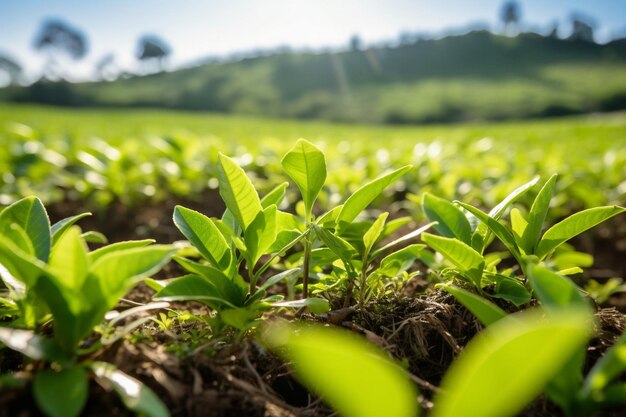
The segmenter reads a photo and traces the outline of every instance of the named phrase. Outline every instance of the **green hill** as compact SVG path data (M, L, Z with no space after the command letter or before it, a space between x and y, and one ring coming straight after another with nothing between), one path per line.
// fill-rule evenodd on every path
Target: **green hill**
M437 40L423 40L409 45L330 53L287 53L223 63L209 64L175 71L108 82L73 84L38 84L27 88L7 90L1 93L5 99L75 105L161 107L304 118L317 118L334 120L402 123L538 117L626 108L626 40L615 41L605 45L549 38L534 34L525 34L514 38L498 36L482 30L459 36L451 36Z

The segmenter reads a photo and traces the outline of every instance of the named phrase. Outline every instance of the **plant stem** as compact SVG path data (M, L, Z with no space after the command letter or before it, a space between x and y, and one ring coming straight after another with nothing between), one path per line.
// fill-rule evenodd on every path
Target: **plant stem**
M304 244L304 250L303 273L303 299L308 298L308 287L309 271L312 246L308 235L304 241L303 246Z

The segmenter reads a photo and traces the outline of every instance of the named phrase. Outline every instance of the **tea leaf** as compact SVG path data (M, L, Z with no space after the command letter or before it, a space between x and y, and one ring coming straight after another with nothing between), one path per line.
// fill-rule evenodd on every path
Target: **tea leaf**
M0 327L0 341L9 348L19 352L28 357L34 360L63 360L63 355L55 344L49 339L35 333L34 331L28 330L15 329L6 327Z
M54 275L58 277L60 283L69 288L79 289L83 284L86 278L89 267L89 260L87 256L87 247L81 236L81 230L76 226L72 226L59 238L51 253L50 258L49 266Z
M602 207L597 207L581 211L574 214L548 229L543 236L537 247L536 254L541 260L556 248L566 241L610 218L618 214L625 212L626 208L615 206L606 206Z
M589 396L594 392L599 392L605 388L608 384L626 370L626 333L623 333L619 339L614 344L594 366L586 377L582 391L583 395Z
M303 139L299 139L293 148L282 158L281 163L283 168L299 189L301 193L305 207L306 216L310 219L314 202L324 185L327 176L325 156L323 152L311 143Z
M93 264L103 256L110 253L124 250L128 249L144 247L150 245L156 241L152 239L144 239L146 240L141 240L123 241L114 243L95 250L88 253L89 260Z
M264 338L267 343L292 363L301 382L327 402L341 415L347 417L414 417L418 415L417 394L406 373L401 367L390 360L387 355L357 336L348 332L319 326L294 326L285 325L278 327L270 327Z
M139 381L127 375L111 364L103 362L96 361L89 364L96 378L111 386L116 391L127 408L139 414L151 417L170 417L169 412L158 396L151 390Z
M304 299L289 301L281 301L273 303L272 306L276 307L295 308L299 308L306 307L314 314L322 314L330 311L330 306L328 301L322 298L309 297Z
M500 240L515 257L516 259L521 260L521 255L519 251L514 237L512 233L496 220L492 218L478 209L470 205L458 202L460 205L471 213L489 228Z
M264 210L259 212L254 220L244 232L244 239L249 258L252 263L249 268L253 267L261 256L265 254L275 241L277 236L277 209L274 204Z
M382 176L364 185L358 189L347 199L337 217L338 233L340 234L346 223L351 223L377 196L381 194L383 190L407 172L412 169L412 165L408 165L403 167Z
M285 196L287 188L289 184L288 182L283 182L274 188L266 195L261 199L261 205L263 209L267 208L272 205L279 207L283 200Z
M451 294L473 314L484 326L488 326L507 316L506 312L491 302L475 294L458 287L446 284L439 284L438 287L443 289Z
M456 238L469 245L471 242L471 227L466 217L457 206L444 199L434 196L429 193L424 193L422 203L422 208L428 219L432 222L438 222L433 227L443 236L451 238Z
M181 232L200 253L206 259L210 261L213 266L222 270L228 269L231 261L231 252L230 247L222 234L211 219L196 211L180 206L175 206L173 219L174 223Z
M371 226L363 236L363 241L365 248L365 258L367 258L370 252L374 245L380 237L383 231L385 226L385 222L389 214L388 212L383 212Z
M436 406L433 410L432 417L506 417L515 415L527 404L540 393L546 385L577 352L584 347L590 335L590 315L587 310L575 310L569 309L544 318L540 311L527 311L520 314L510 315L489 326L469 343L445 375L441 384L442 392L435 397Z
M67 230L78 221L81 219L93 215L89 212L86 212L73 216L65 218L57 222L51 226L52 242L52 246L54 246L58 240L63 234Z
M219 183L219 192L227 207L236 221L244 231L262 209L258 194L255 189L250 180L242 169L230 158L222 154L218 155L217 176Z
M0 212L0 233L4 234L10 229L11 225L15 223L25 231L33 245L37 258L45 262L47 261L50 253L51 245L51 236L49 219L46 211L41 201L35 197L27 197L12 204Z
M582 308L590 306L577 286L568 278L560 275L543 266L536 265L532 265L528 270L528 279L534 291L536 297L546 309L557 310L564 307L577 306Z
M468 245L456 239L437 236L427 233L422 233L422 240L428 244L432 248L443 255L449 261L457 267L463 275L467 277L477 288L481 288L481 281L484 264L484 258L477 252Z
M64 369L58 372L50 370L40 371L36 373L33 383L33 390L35 399L39 408L51 417L75 417L80 414L86 403L88 395L88 379L86 371L83 367L73 367Z
M521 247L527 255L535 253L535 248L539 240L540 235L542 231L543 224L545 220L553 193L557 176L556 174L549 178L536 197L529 212L527 220L528 223L521 238L520 243Z

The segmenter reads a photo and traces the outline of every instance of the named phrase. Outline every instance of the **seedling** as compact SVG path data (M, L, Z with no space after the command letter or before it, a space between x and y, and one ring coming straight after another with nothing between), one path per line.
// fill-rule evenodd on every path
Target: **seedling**
M149 245L152 241L122 242L89 252L81 230L72 224L81 216L67 219L51 228L44 207L38 199L32 197L17 202L0 213L3 234L0 238L0 260L2 280L12 289L11 297L20 308L24 320L13 322L16 326L35 327L44 316L51 316L54 334L51 339L31 330L0 327L0 341L10 348L18 351L33 360L47 362L50 369L37 368L33 376L33 390L39 408L50 417L78 416L87 400L89 371L100 383L113 385L129 408L151 416L168 416L167 410L153 393L137 381L108 364L82 359L84 355L97 349L98 343L88 348L81 345L96 326L104 321L105 314L117 304L120 298L143 278L156 272L168 261L173 251L169 245Z

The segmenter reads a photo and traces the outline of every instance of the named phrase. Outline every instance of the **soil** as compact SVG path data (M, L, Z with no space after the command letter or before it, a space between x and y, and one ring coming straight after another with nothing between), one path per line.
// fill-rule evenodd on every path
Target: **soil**
M207 330L203 323L192 323L175 331L164 331L150 321L141 331L145 336L119 341L93 354L92 359L110 362L152 388L170 409L172 416L209 417L243 416L276 417L319 417L336 415L330 408L300 385L285 362L248 337L232 343L207 338L190 351L180 352L175 341L193 330ZM395 296L367 304L361 309L341 307L341 300L333 300L337 308L322 316L303 316L302 320L321 321L359 333L397 359L406 363L412 380L420 390L420 404L425 412L432 408L432 399L446 370L466 345L482 328L479 322L449 294L430 288L427 282L418 278L407 282L404 288ZM171 214L177 203L213 216L220 215L224 208L215 204L220 199L208 194L195 202L171 200L166 203L132 210L118 204L111 206L107 211L80 221L84 229L104 231L111 241L151 237L160 242L171 242L183 238L172 225ZM596 336L589 345L586 365L589 369L626 329L625 301L623 296L612 297L607 305L598 307ZM621 256L626 249L614 235L626 222L620 221L597 239L582 244L589 247L610 274L626 273ZM111 417L131 416L113 391L92 381L84 416ZM23 389L0 392L0 417L32 417L42 415L35 407L30 385ZM519 415L525 417L562 416L560 410L541 396ZM5 349L0 356L0 372L22 372L40 364L24 364L19 356ZM75 202L63 202L49 209L53 221L80 212ZM147 302L151 296L151 290L141 284L124 299L136 302ZM195 303L179 303L176 308L209 315L202 305ZM597 415L612 417L623 415L623 410L614 410ZM177 274L175 267L170 267L164 274L172 277ZM129 303L123 302L119 308L129 308Z

